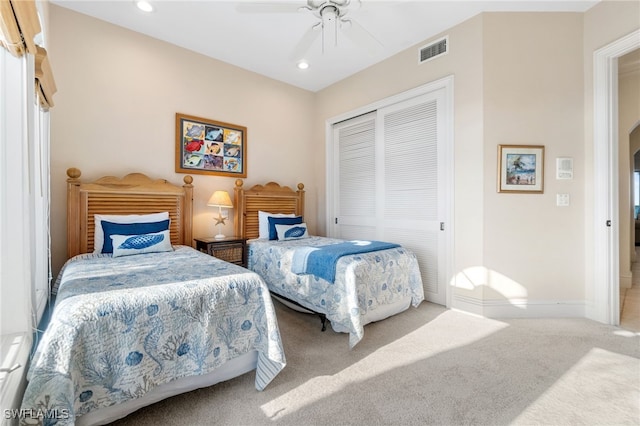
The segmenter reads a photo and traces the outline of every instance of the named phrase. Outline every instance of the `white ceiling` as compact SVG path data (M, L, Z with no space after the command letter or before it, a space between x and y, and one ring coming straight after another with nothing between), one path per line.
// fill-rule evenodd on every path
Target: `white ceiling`
M317 38L303 56L311 64L307 70L300 70L295 66L299 57L291 57L308 30L320 20L310 12L297 10L308 3L304 0L183 1L149 0L155 10L150 13L139 11L132 0L49 0L54 4L118 25L290 84L312 91L317 91L427 39L484 11L559 11L584 12L598 2L589 0L468 1L402 0L391 1L371 0L351 0L346 16L357 24L350 29L346 26L338 32L338 47L326 47L322 53L321 37ZM373 51L370 47L376 43L355 44L348 35L362 27L379 42ZM257 11L265 8L271 13ZM321 4L325 0L311 0ZM276 13L272 9L284 10Z

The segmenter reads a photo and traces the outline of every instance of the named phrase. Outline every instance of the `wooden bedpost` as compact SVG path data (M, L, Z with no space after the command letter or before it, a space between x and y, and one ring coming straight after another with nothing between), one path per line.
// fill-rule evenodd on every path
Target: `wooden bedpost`
M68 175L67 184L67 259L80 253L80 230L78 225L80 218L79 205L80 207L79 198L80 181L81 171L76 168L70 168L66 170Z
M237 237L245 237L244 226L244 197L242 196L243 190L243 179L236 179L235 183L234 192L234 206L235 210L234 215L234 235Z
M304 215L305 209L304 210L305 204L305 197L304 184L302 183L298 183L297 188L298 188L297 192L298 196L297 209L297 214L302 215Z
M184 221L183 232L183 244L192 247L194 246L193 235L192 237L193 215L193 184L192 186L193 179L191 175L187 175L183 178L184 182L183 188L185 192L184 207L184 214L181 219Z

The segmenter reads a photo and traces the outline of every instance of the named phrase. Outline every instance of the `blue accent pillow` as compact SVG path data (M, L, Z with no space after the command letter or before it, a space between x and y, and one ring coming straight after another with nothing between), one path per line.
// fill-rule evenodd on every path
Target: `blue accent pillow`
M291 225L300 224L304 222L302 216L290 217L272 217L268 217L269 227L269 240L277 240L278 238L277 231L275 226L276 224L285 225Z
M638 216L640 213L640 207L639 205L635 205L637 206L634 206L634 219L640 219Z
M101 222L104 234L104 242L102 250L102 253L113 253L113 248L111 236L114 235L137 235L161 232L169 229L170 220L168 219L163 221L144 223L133 223L127 224L104 221Z
M113 247L113 258L123 256L147 253L153 253L169 251L173 250L170 240L170 231L166 230L159 233L136 235L111 235Z
M307 227L305 223L300 223L302 224L286 225L277 224L275 225L277 232L277 239L281 241L297 239L306 238L308 237L308 232Z

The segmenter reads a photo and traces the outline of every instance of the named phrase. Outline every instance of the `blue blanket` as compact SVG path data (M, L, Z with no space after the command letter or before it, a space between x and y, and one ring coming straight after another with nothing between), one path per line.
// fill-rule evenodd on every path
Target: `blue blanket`
M342 243L334 244L318 247L302 247L295 250L292 259L292 272L298 274L311 274L327 281L333 283L335 279L336 267L337 262L343 256L401 247L397 244L378 241L365 241L355 240Z

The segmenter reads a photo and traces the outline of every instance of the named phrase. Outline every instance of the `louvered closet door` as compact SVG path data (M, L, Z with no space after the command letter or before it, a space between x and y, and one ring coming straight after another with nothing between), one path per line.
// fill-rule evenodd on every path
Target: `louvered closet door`
M348 120L334 125L335 195L335 214L334 235L347 239L376 239L398 243L412 250L417 255L422 275L426 299L435 303L446 305L446 293L444 276L445 238L439 227L445 212L442 198L444 151L440 145L444 143L442 119L444 92L439 90L382 108L375 112Z
M346 239L377 239L376 186L376 112L368 114L339 123L334 126L334 141L337 141L337 148L334 152L334 164L338 165L335 193L337 197L336 202L336 228L338 237Z
M443 108L439 108L444 98L443 91L437 91L397 104L379 110L377 125L383 139L384 155L379 157L378 176L379 209L382 213L381 223L383 240L396 242L412 250L417 256L421 271L426 299L435 303L446 305L446 293L444 275L445 238L441 226L444 216L443 190L444 176L444 149L440 145L443 140Z

